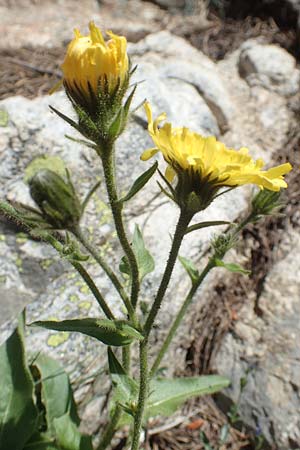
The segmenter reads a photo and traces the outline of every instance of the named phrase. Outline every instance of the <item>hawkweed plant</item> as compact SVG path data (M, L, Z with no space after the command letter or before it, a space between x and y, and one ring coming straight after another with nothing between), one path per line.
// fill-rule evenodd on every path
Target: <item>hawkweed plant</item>
M108 364L113 386L109 417L97 448L103 450L109 446L117 429L125 424L129 425L127 447L136 450L142 445L142 428L150 416L172 414L187 398L215 392L229 385L229 380L217 375L168 379L157 376L160 364L197 291L207 274L215 267L223 267L235 272L247 272L237 264L222 261L227 251L235 245L240 231L251 222L255 222L278 206L280 190L287 187L284 177L291 169L289 162L266 170L262 159L253 160L247 148L234 149L228 148L214 137L204 137L185 127L175 128L167 121L164 113L154 120L150 104L145 102L144 107L148 122L148 131L155 146L150 149L141 149L141 159L146 161L160 151L168 166L163 174L157 161L139 177L125 196L120 197L119 181L116 176L115 142L123 132L131 112L130 107L137 85L129 86L133 71L127 54L125 37L108 32L109 40L105 41L99 28L90 22L90 34L83 37L77 29L74 38L68 47L62 68L64 89L76 113L77 121L52 107L53 111L81 134L89 151L95 151L101 163L108 198L119 243L124 254L119 269L128 275L130 282L129 286L89 241L80 224L87 202L99 185L92 186L86 198L81 200L67 170L64 177L47 168L36 172L29 182L30 192L37 208L1 202L1 212L21 224L33 236L38 237L49 244L78 271L98 302L101 313L97 318L83 318L59 321L39 321L34 324L51 330L81 332L98 340L99 345L106 345L108 350ZM153 301L146 313L140 310L140 287L144 276L154 268L154 261L144 243L141 231L136 227L133 237L128 233L123 214L125 203L144 187L157 170L161 176L159 186L163 194L177 205L179 217L173 237L168 259ZM184 236L204 227L227 224L227 231L212 240L209 259L202 269L187 258L179 258L191 281L191 286L154 360L149 361L148 352L153 328L157 322L161 306L165 296ZM211 204L215 198L244 184L256 185L259 189L248 216L238 224L229 224L225 221L199 222L191 226L191 221ZM94 258L113 285L123 303L126 312L120 320L120 311L113 311L85 268L85 262L89 256ZM134 378L131 367L131 348L134 344L139 346L139 377ZM117 358L116 347L122 347L122 361Z

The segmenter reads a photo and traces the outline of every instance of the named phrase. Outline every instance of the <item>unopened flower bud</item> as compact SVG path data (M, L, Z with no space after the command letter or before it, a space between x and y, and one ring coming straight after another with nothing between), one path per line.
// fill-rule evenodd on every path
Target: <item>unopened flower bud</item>
M281 191L275 192L266 189L258 192L252 200L252 214L254 218L253 221L256 221L263 216L271 215L272 214L277 213L279 209L283 206L281 199Z
M55 229L66 229L71 230L77 227L80 220L82 211L81 205L73 186L70 180L66 181L56 173L47 169L42 169L35 174L29 181L30 193L32 198L42 211L45 221Z

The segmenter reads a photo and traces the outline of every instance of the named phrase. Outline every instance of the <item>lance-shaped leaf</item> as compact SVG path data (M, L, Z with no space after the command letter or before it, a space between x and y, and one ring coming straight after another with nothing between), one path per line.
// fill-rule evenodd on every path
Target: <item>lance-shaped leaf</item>
M39 381L41 393L41 401L44 406L48 431L54 434L55 430L53 424L53 420L62 416L68 413L72 421L77 425L79 425L79 418L77 414L76 408L70 383L68 376L57 361L48 356L40 353L32 365L38 372L39 376L37 381Z
M184 378L162 379L153 380L150 384L150 395L148 399L146 414L147 417L155 416L157 415L168 416L174 413L187 399L198 396L210 394L214 393L228 386L230 382L227 378L215 375L208 375L210 376L188 377Z
M122 346L130 344L134 340L143 340L143 336L135 329L122 321L114 321L106 319L86 318L58 321L38 321L31 324L33 326L40 326L51 330L73 332L79 332L95 338L107 345L114 346Z
M93 450L91 439L89 436L85 436L81 434L78 428L75 423L71 419L68 413L58 418L54 419L53 424L55 430L56 442L58 443L61 450Z
M138 393L138 386L136 382L130 377L128 375L125 371L113 352L109 347L108 350L108 357L109 369L114 389L113 401L117 403L125 405L131 402L136 400Z
M152 166L136 179L129 191L124 197L119 200L120 203L123 203L129 200L141 190L147 182L148 182L155 172L157 168L158 163L156 161Z
M198 280L199 276L199 272L198 270L192 261L184 257L180 256L177 257L188 274L192 282L193 283L194 283Z
M34 385L33 380L27 365L23 341L23 322L20 320L19 326L4 344L0 348L0 378L1 382L0 397L0 446L1 450L23 450L25 444L36 429L38 413L33 400L34 392Z
M226 225L230 225L231 223L232 222L224 221L207 221L199 223L189 226L186 231L185 234L187 234L193 231L199 230L200 229L209 227L214 226Z
M225 263L225 262L221 260L216 258L214 261L215 261L216 266L225 268L231 272L236 273L240 273L244 275L248 275L252 272L249 270L247 270L242 267L238 264L234 263Z
M154 260L152 256L145 246L142 234L137 224L135 227L132 244L132 247L136 257L139 270L139 277L141 281L146 275L154 270L155 266ZM125 255L121 260L119 268L121 272L125 274L130 275L131 272L129 263Z

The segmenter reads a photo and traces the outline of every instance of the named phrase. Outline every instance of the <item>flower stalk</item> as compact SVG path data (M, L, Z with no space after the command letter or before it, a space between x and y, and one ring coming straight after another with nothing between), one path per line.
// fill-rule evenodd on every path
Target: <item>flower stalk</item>
M126 256L129 262L131 273L131 304L134 310L136 308L140 286L139 279L139 272L136 257L128 240L123 221L122 211L123 207L122 203L118 201L118 197L115 177L114 154L114 147L108 144L102 153L102 159L104 174L108 196L112 211L117 234L121 245Z
M72 232L79 241L93 257L95 260L107 275L116 289L124 303L125 306L128 312L128 314L133 323L136 322L136 317L135 312L133 308L126 292L122 284L114 272L109 266L104 259L94 248L85 237L81 229L78 227Z
M144 327L144 332L145 336L149 336L158 313L165 294L168 287L169 283L173 270L178 254L180 247L188 226L192 218L191 214L184 210L181 210L180 214L174 235L172 245L169 256L163 276L158 290L154 301Z

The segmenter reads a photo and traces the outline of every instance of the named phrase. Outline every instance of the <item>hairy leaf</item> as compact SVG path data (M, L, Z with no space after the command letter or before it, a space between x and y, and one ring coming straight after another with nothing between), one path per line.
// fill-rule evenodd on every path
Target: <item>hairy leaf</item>
M252 272L243 268L238 264L234 263L226 263L223 261L219 259L215 259L215 262L216 266L225 268L231 272L236 273L240 273L246 275L248 275Z
M211 375L209 376L189 377L185 378L161 379L153 380L150 384L150 394L147 407L146 414L147 417L155 416L157 415L168 416L174 413L187 399L198 396L214 393L228 386L230 382L227 378L215 375Z
M156 161L152 166L136 179L129 191L124 197L120 199L120 202L125 202L129 200L141 190L147 182L148 182L155 172L157 168L158 164Z
M188 274L192 282L193 283L197 281L199 277L199 272L198 270L192 261L184 257L180 256L177 257Z
M122 321L114 321L106 319L87 318L58 321L38 321L31 324L33 326L38 326L57 331L79 332L95 338L107 345L114 346L122 346L130 344L134 340L142 340L143 336L135 329Z
M134 253L135 253L138 265L139 271L139 277L141 281L146 275L154 270L155 266L154 260L152 256L145 246L142 234L138 226L136 224L134 232L132 245ZM126 257L124 256L121 261L119 267L121 272L130 275L131 272L129 263Z
M0 378L1 382L0 397L0 446L1 450L22 450L26 442L35 431L37 424L37 410L35 406L33 398L34 394L34 384L31 374L27 365L23 339L23 322L20 320L19 326L4 344L0 348Z

